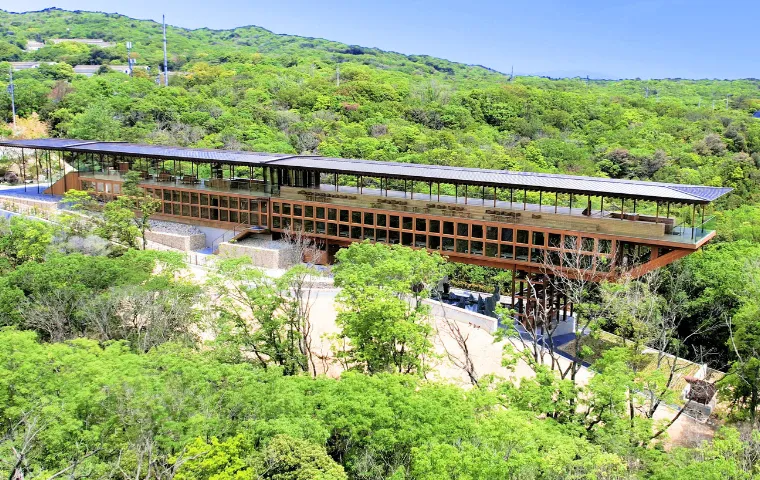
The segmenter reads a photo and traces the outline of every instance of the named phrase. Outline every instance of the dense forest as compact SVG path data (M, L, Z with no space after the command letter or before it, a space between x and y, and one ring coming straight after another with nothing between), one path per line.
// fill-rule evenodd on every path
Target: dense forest
M709 444L665 451L652 416L633 416L632 391L648 391L662 379L644 378L635 370L637 353L624 346L594 360L598 380L582 387L537 364L535 377L520 384L485 378L468 390L426 379L424 364L430 347L421 312L407 312L394 301L396 293L409 294L410 282L372 283L407 271L383 251L356 247L335 274L348 293L342 333L368 350L342 352L349 371L338 380L312 376L301 352L267 340L293 333L293 322L273 314L291 303L286 284L271 284L249 271L237 279L240 265L220 265L219 275L263 288L249 299L270 337L228 328L239 313L229 306L211 315L188 307L225 287L218 279L202 287L176 278L182 262L170 255L134 249L137 233L128 209L112 206L113 221L85 228L75 222L58 227L31 220L0 221L0 468L8 477L20 471L27 477L354 479L627 478L757 478L760 438L751 436L760 414L760 122L760 80L601 80L518 77L422 55L406 55L323 40L276 34L255 26L222 31L168 27L170 86L157 84L163 56L160 24L117 15L53 9L22 14L0 13L0 128L4 136L50 136L373 159L417 163L563 173L733 187L734 191L715 205L717 237L707 247L662 271L666 280L646 291L662 318L668 304L678 304L675 333L664 349L729 373L720 387L727 426ZM655 333L644 332L630 305L620 305L599 327L647 343ZM92 78L74 74L73 64L125 65L128 40L138 67L132 77L103 68ZM447 266L455 277L490 288L505 278L481 267ZM13 73L19 127L13 130L6 73L11 61L40 61L40 67ZM223 334L212 345L199 340L196 326L210 321ZM52 44L50 38L91 38L117 43L106 48L67 42ZM441 260L398 250L397 259L428 266ZM401 339L414 346L401 361L387 357ZM611 288L593 291L592 300L628 298ZM391 322L395 329L373 330L372 314ZM269 351L262 362L239 352ZM39 50L26 50L28 41L49 42ZM129 313L146 320L138 329L130 320ZM374 257L389 261L368 268Z

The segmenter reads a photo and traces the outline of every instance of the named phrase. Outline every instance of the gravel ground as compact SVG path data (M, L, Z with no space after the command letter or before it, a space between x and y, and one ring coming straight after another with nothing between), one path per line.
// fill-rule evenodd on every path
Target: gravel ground
M273 240L265 238L257 238L256 236L252 236L244 239L237 242L238 245L248 246L276 250L281 250L286 248L289 246L286 242Z
M203 232L193 225L171 222L155 220L150 220L150 230L159 233L168 233L180 235L191 235L200 234Z

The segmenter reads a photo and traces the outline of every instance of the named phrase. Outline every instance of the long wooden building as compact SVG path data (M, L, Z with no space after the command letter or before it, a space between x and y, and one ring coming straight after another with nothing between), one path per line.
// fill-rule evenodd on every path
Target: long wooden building
M28 178L27 165L36 165L35 171L60 172L48 192L61 194L70 189L90 190L105 198L119 195L126 172L138 171L144 192L162 201L161 219L232 228L262 227L276 238L289 228L316 239L330 261L337 249L353 242L368 240L439 251L453 261L502 268L529 274L544 271L548 263L560 266L569 253L589 267L596 278L609 278L625 270L637 276L696 251L716 234L708 228L710 203L731 190L727 188L551 174L295 155L184 148L68 139L0 140L0 146L20 148L22 174Z

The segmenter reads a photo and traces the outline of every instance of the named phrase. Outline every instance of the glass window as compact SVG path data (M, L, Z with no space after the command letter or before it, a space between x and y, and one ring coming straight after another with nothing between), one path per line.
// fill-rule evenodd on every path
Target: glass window
M238 201L240 201L240 209L245 211L249 210L249 200L244 198L242 198Z
M220 221L228 221L229 216L228 214L228 210L220 210L219 213L219 217Z
M349 211L347 210L340 210L340 216L339 218L341 222L349 222Z
M272 228L276 228L279 229L281 226L280 217L273 217L272 222Z
M282 214L285 215L290 215L291 213L291 205L288 203L283 203L282 206Z
M447 251L453 251L454 249L454 238L444 237L442 240L442 250Z
M468 240L457 239L456 242L456 252L459 253L468 253Z
M337 224L332 223L328 223L327 226L327 234L331 236L337 236Z
M303 215L303 209L302 205L298 204L294 204L293 207L293 215L295 216L299 216L299 217Z
M498 227L491 226L487 226L486 231L486 238L489 240L498 240Z
M323 219L325 218L325 208L323 207L317 207L316 210L316 218Z
M472 241L470 247L470 253L474 255L483 255L483 242L481 241Z
M259 209L259 202L255 201L250 201L250 211L253 212L257 212ZM262 212L264 212L267 210L263 209L262 208Z
M561 235L559 234L554 233L550 233L548 237L549 239L549 245L550 247L559 248L561 245Z
M182 192L181 193L181 199L182 203L190 203L190 193L185 191L184 191Z
M486 243L485 250L485 255L489 257L497 257L498 255L498 244L494 243Z
M513 258L514 251L514 247L511 245L500 245L500 257L503 258L509 259Z
M314 222L311 220L305 220L304 223L304 228L305 232L312 233L314 232Z
M394 228L395 229L399 228L399 217L394 215L391 215L390 218L390 228Z
M349 226L345 224L340 224L339 227L339 237L349 238Z
M524 230L518 230L517 232L516 243L527 244L529 243L529 235L528 231Z
M515 257L517 260L526 261L528 260L528 256L529 250L527 247L516 247L515 252Z
M240 223L247 224L251 224L249 221L249 213L247 212L241 212L240 215ZM195 208L197 207L192 207Z
M239 222L238 212L235 210L231 210L229 213L230 218L230 222L237 223Z
M163 213L167 214L171 214L172 210L172 204L170 203L164 203L163 206Z
M333 220L333 221L337 219L337 210L332 208L329 208L328 211L328 220Z
M483 238L483 226L478 224L472 224L471 231L471 236L475 238Z
M252 225L266 225L266 221L264 216L262 219L261 223L259 223L259 215L254 213L251 213L249 218L251 226Z
M304 210L305 210L304 216L310 218L312 218L314 215L314 207L309 205L310 206L305 206Z
M548 251L547 257L547 261L549 265L557 267L560 266L561 259L560 252L556 251Z
M408 232L402 232L402 244L405 246L412 246L413 238L413 234Z
M389 240L388 240L390 244L398 244L400 241L400 236L399 231L395 230L390 230L388 236L389 236Z
M201 194L200 197L200 204L203 205L208 205L209 203L209 195L205 194Z
M263 213L267 213L268 205L267 207L268 203L267 202L263 202L261 203L260 204L260 211Z
M201 218L206 219L210 218L209 217L209 209L204 207L202 207L201 210Z
M578 236L569 235L565 235L565 248L568 249L575 250L579 248L578 240Z
M533 248L532 250L531 248L531 262L538 263L544 263L544 250L542 249Z
M326 232L326 226L325 222L316 221L316 233L321 234L325 234Z
M191 195L191 203L195 205L198 205L199 203L199 194L196 192L192 192Z
M403 229L408 230L412 230L413 228L413 221L412 217L403 217Z
M196 218L199 217L199 207L197 206L192 206L191 209L191 216Z
M388 240L387 235L387 231L382 229L377 229L376 232L376 241L385 243Z
M426 231L426 220L423 218L416 218L415 221L415 230L418 231Z
M427 244L427 240L426 235L422 234L415 234L415 241L414 246L420 248L426 248Z
M511 228L502 228L501 235L501 240L504 242L512 242L513 240L514 230Z
M594 250L594 240L593 238L583 237L582 240L582 250L588 252L593 252Z
M441 245L441 241L440 237L432 235L428 236L428 248L432 249L433 250L439 250Z
M172 205L172 214L176 215L180 215L180 205L175 203L173 204Z
M237 197L230 197L230 208L233 209L238 209L239 207L239 202Z
M365 239L374 240L375 236L375 230L372 228L364 228L364 232L363 237Z
M228 208L229 206L229 197L223 196L221 197L220 198L220 202L219 206L223 208ZM284 204L284 206L287 205L288 209L289 209L289 205L286 204ZM289 214L289 211L288 212L285 214Z
M440 221L438 220L429 220L429 231L432 233L440 233Z
M443 233L446 235L454 235L454 222L444 221L443 224Z
M538 232L534 231L533 234L533 245L538 245L543 246L545 241L545 234L542 232Z
M351 229L351 238L354 239L361 239L362 235L362 228L359 226L352 226Z
M362 222L362 212L358 211L353 211L351 217L351 219L352 223L357 224L361 224Z
M607 239L600 239L598 242L598 251L601 253L610 253L611 251L611 240Z
M170 192L172 193L172 201L176 202L180 202L180 192L175 190Z
M374 215L373 213L365 212L364 215L364 224L367 225L374 225Z
M276 202L273 202L273 212L274 214L278 214L281 212L280 208L280 204Z
M460 236L468 236L469 232L469 225L465 223L458 223L457 226L457 235Z
M376 225L380 227L385 227L386 225L386 215L384 214L377 214L377 223Z

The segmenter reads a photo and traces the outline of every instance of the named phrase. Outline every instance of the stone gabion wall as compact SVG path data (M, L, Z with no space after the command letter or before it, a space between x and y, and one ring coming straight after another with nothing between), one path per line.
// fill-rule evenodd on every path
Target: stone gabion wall
M205 248L206 238L204 233L185 235L153 231L147 231L146 236L147 240L176 249L184 251L195 251Z
M219 255L232 258L236 257L247 256L251 258L255 266L263 268L274 269L286 269L294 265L294 252L291 248L271 249L249 245L244 245L225 242L219 245Z

